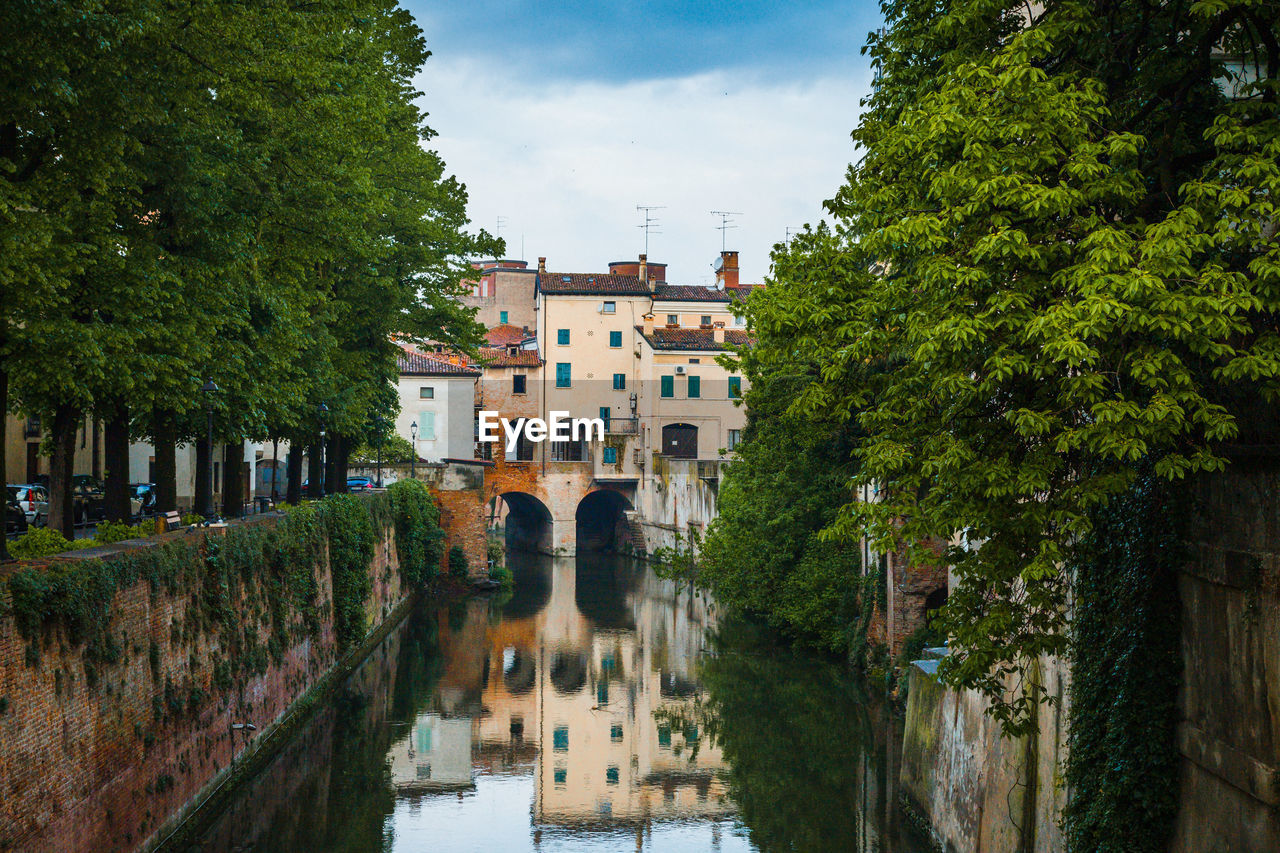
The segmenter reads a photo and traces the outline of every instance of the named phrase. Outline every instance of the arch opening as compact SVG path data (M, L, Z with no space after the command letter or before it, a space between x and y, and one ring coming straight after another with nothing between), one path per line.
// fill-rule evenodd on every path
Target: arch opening
M696 425L685 423L673 423L662 426L662 455L673 458L694 459L698 458L698 429Z
M575 514L576 526L576 546L579 553L596 551L619 550L622 545L630 543L631 539L626 513L633 509L631 502L619 492L608 489L602 489L586 494L579 503Z
M501 501L505 508L503 515L506 547L510 550L550 553L553 544L552 517L550 510L537 498L524 492L507 492L500 495Z

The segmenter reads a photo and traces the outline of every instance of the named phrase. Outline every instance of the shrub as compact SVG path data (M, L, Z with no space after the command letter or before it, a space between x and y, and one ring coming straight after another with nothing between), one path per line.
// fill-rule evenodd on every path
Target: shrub
M511 589L514 585L514 576L511 570L500 564L496 564L489 572L489 579L498 582L503 589Z
M104 521L98 524L94 538L96 544L105 545L149 535L143 532L140 525L136 527L120 522Z
M449 576L459 579L464 579L467 577L469 568L467 559L464 551L459 545L455 545L450 548L448 556Z
M30 528L27 533L17 538L10 546L9 551L14 558L21 559L29 559L53 555L73 549L72 543L59 533L51 528Z
M402 480L390 485L386 493L390 499L394 520L397 549L402 577L409 588L420 588L435 575L441 559L443 533L439 526L439 511L426 486L417 480Z

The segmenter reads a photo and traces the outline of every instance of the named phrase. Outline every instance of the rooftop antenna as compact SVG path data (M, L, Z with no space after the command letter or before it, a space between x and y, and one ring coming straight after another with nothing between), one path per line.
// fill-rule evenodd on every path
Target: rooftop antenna
M722 221L720 226L717 226L717 230L721 230L722 234L722 252L725 251L727 230L739 227L728 223L735 221L729 218L730 216L744 215L740 212L722 211L710 211L712 215L720 216Z
M650 234L661 234L661 231L655 230L660 223L658 219L652 215L652 211L661 209L665 209L665 206L654 206L636 205L636 210L644 213L644 223L636 227L643 229L645 236L645 254L648 255L649 249L649 238Z
M501 237L501 231L508 221L507 217L500 215L496 216L496 232L495 236L500 239Z
M788 225L785 230L784 247L789 247L790 238L793 232L799 233L798 229L794 229Z

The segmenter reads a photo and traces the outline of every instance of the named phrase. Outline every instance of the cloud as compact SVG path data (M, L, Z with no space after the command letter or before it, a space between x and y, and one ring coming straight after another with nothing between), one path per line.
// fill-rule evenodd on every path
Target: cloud
M660 233L650 237L650 258L669 264L668 277L674 284L708 282L722 242L711 210L741 211L725 245L740 252L744 281L761 281L768 269L768 253L787 231L822 217L821 202L836 191L855 152L848 135L857 122L859 101L869 90L871 73L777 82L724 69L662 79L552 83L518 78L477 58L442 60L438 55L429 61L419 81L432 126L440 135L430 143L469 190L472 220L492 233L498 215L506 218L507 257L519 257L522 234L527 261L544 255L555 271L599 271L611 260L633 257L645 247L636 204L659 205Z
M733 68L770 72L776 76L793 77L853 64L868 32L881 24L879 4L873 0L792 0L783 4L773 0L643 0L471 0L466 3L433 3L411 0L407 4L426 33L429 47L448 50L463 45L530 78L566 80L583 79L623 81L661 77L684 77L716 69Z

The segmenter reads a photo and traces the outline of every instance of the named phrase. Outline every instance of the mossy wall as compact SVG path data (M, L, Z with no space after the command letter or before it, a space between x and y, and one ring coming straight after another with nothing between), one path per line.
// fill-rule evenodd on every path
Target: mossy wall
M389 494L366 500L340 495L290 512L231 525L225 532L178 532L5 568L0 576L0 780L0 850L129 851L150 846L165 823L227 769L253 738L262 738L292 705L390 615L425 579L421 568L399 566L397 521L403 510ZM237 723L253 723L254 733L231 729Z

